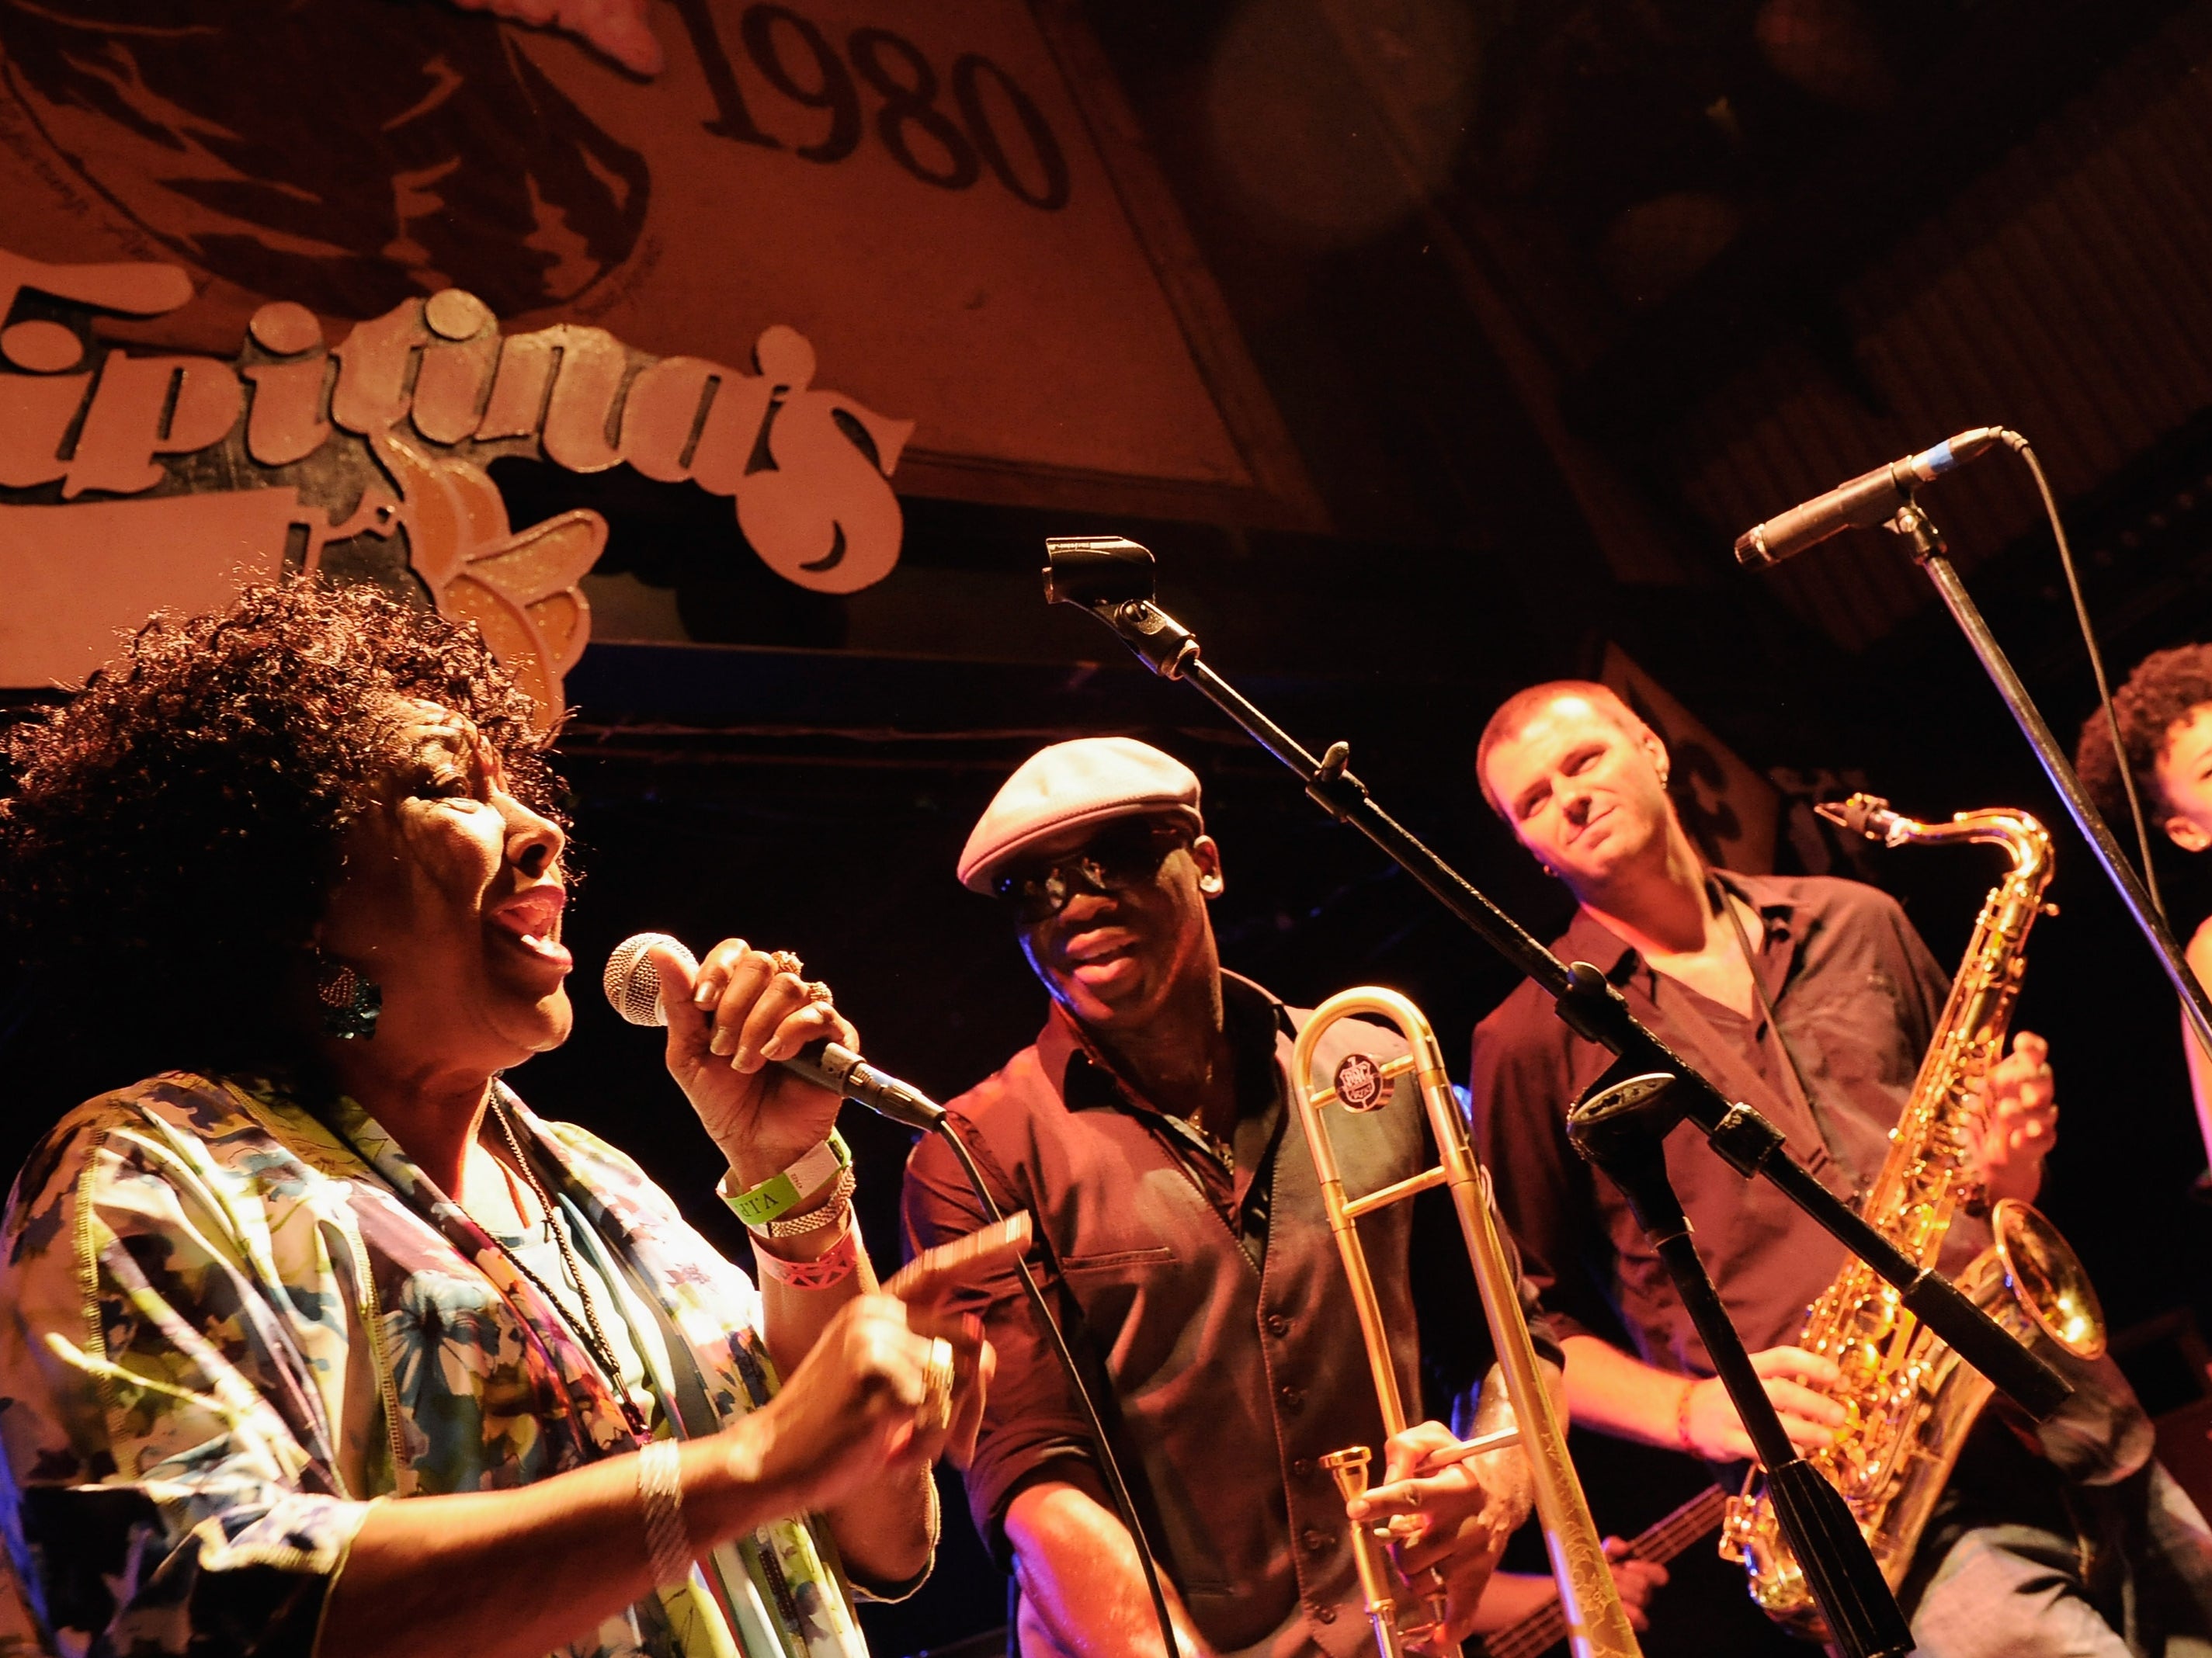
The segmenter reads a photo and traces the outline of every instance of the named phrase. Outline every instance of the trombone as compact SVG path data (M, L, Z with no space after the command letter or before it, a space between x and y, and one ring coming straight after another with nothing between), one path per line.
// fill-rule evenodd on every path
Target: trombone
M1640 1658L1640 1649L1620 1601L1573 1467L1520 1309L1517 1283L1492 1218L1486 1177L1475 1161L1431 1025L1411 999L1391 989L1369 987L1340 992L1318 1007L1297 1040L1292 1066L1294 1100L1315 1162L1325 1209L1349 1278L1386 1431L1394 1436L1408 1426L1382 1318L1356 1225L1358 1218L1441 1184L1449 1187L1517 1425L1471 1442L1463 1456L1519 1442L1528 1451L1540 1517L1575 1658ZM1440 1155L1439 1165L1364 1195L1347 1199L1322 1114L1331 1106L1358 1113L1386 1104L1396 1078L1411 1074L1418 1081ZM1405 1617L1404 1583L1387 1555L1388 1527L1360 1524L1352 1530L1355 1559L1380 1658L1402 1658L1407 1641L1443 1625L1442 1596L1431 1596L1417 1619ZM1339 1020L1358 1014L1377 1014L1398 1027L1410 1053L1382 1061L1356 1052L1340 1060L1328 1084L1316 1089L1311 1066L1322 1036ZM1347 1501L1367 1490L1370 1448L1354 1445L1322 1459ZM1458 1648L1435 1638L1425 1649L1438 1658L1457 1658Z

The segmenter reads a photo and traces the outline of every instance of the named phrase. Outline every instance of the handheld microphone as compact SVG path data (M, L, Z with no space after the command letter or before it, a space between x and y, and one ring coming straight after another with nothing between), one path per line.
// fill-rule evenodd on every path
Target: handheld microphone
M805 1081L843 1096L905 1126L926 1131L936 1128L945 1110L920 1090L866 1063L859 1054L835 1042L824 1038L809 1044L794 1055L774 1061ZM659 1005L660 975L648 951L656 945L666 945L696 973L698 960L680 941L660 932L641 932L627 938L611 954L603 977L603 987L614 1011L629 1023L665 1027L666 1021Z
M1751 568L1774 565L1849 527L1871 527L1886 522L1904 505L1916 488L1987 452L2004 438L2004 428L1990 426L1964 431L1929 449L1875 469L1755 526L1737 538L1734 547L1740 563Z

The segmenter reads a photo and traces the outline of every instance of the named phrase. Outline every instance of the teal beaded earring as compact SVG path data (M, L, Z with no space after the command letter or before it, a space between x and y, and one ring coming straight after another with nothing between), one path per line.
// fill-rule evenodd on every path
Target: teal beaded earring
M315 996L321 1008L324 1033L341 1040L370 1040L374 1036L381 1004L380 987L351 967L334 962L317 946L313 948Z

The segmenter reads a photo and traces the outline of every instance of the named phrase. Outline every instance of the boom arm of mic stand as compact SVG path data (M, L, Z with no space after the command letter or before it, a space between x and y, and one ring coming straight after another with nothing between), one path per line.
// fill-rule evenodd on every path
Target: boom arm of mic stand
M1358 830L1558 1003L1560 1017L1579 1033L1644 1071L1675 1075L1684 1114L1698 1125L1719 1153L1742 1173L1761 1175L1899 1291L1912 1311L2015 1403L2039 1419L2049 1417L2072 1394L2071 1384L1934 1272L1912 1262L1833 1196L1784 1150L1784 1136L1751 1108L1734 1103L1636 1019L1616 989L1584 963L1571 970L1450 865L1385 811L1348 768L1348 746L1339 742L1318 759L1202 662L1199 641L1149 598L1134 596L1136 559L1127 558L1125 581L1104 593L1070 591L1046 571L1047 598L1080 604L1105 623L1157 673L1191 683L1304 782L1308 794L1333 817ZM1143 587L1149 592L1151 555L1132 542L1114 544L1141 556Z

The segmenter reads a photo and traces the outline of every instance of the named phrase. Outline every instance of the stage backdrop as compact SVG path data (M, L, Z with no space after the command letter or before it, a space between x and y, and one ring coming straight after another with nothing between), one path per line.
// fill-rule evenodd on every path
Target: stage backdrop
M200 295L187 313L148 324L147 342L234 356L250 316L271 300L305 304L336 341L349 325L451 287L479 297L510 334L561 322L599 326L641 353L745 365L763 328L786 324L817 344L823 379L864 404L917 422L897 478L905 493L1233 522L1313 523L1316 509L1281 427L1070 0L662 1L642 13L665 67L641 76L572 37L425 0L0 1L0 222L9 250L50 263L164 262L184 267Z
M1600 678L1621 697L1666 744L1672 760L1668 787L1686 829L1708 859L1729 870L1762 874L1772 872L1780 799L1777 787L1746 762L1615 643L1607 642ZM1826 850L1820 867L1808 872L1826 872Z

